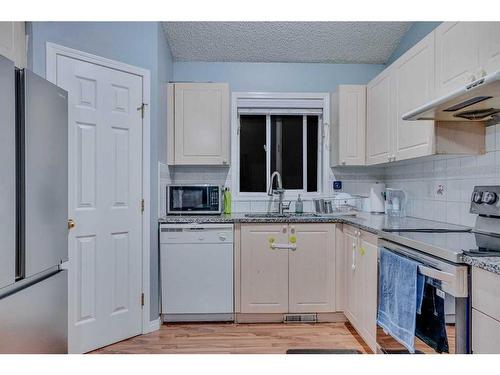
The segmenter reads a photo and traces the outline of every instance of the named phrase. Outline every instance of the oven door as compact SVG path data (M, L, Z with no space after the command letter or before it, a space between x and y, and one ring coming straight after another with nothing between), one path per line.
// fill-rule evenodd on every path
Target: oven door
M415 353L420 354L447 353L452 354L459 354L470 353L470 339L469 334L470 330L469 313L470 307L468 292L469 275L467 266L453 264L430 256L413 249L381 239L378 247L382 247L399 255L408 257L420 263L419 272L426 276L426 280L421 314L417 314L417 326L415 338ZM376 342L379 353L394 354L408 354L407 349L377 325Z
M220 189L218 186L208 185L169 185L167 188L167 214L183 214L187 213L192 214L221 214L220 193Z

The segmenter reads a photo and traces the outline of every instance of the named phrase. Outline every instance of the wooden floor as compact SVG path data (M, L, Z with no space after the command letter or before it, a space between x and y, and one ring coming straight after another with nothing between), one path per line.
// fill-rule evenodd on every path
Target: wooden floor
M203 353L222 354L232 353L237 354L265 354L270 353L283 354L289 349L303 349L307 348L322 349L355 349L365 353L371 353L370 349L348 323L285 324L261 324L202 323L198 324L174 324L162 325L161 330L145 335L138 336L97 350L92 354L110 354L114 353L133 354L199 354Z

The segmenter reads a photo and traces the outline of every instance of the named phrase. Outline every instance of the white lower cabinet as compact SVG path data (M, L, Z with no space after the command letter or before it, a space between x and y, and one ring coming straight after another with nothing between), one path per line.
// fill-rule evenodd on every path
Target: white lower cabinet
M344 312L348 320L365 341L372 351L376 353L376 326L377 304L377 236L348 225L343 225L345 261L345 301Z
M335 225L318 223L310 224L269 224L242 224L240 238L240 313L308 313L335 312ZM293 244L297 245L295 251L289 248ZM272 248L273 243L277 248Z
M334 268L335 262L334 231L336 227L332 224L290 224L290 237L295 236L297 249L289 252L289 313L322 312L335 312L335 275Z
M288 313L288 250L271 250L271 243L288 243L288 226L280 224L246 224L241 226L241 313Z
M473 266L472 273L472 351L476 354L500 354L500 275L474 267Z

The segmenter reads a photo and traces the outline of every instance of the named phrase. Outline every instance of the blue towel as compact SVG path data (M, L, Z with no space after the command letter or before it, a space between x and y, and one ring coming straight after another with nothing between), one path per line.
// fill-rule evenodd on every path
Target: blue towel
M379 298L377 322L386 332L407 348L410 353L416 352L414 347L416 323L416 315L421 310L425 280L424 276L418 274L418 269L419 263L405 257L396 254L384 248L380 248Z

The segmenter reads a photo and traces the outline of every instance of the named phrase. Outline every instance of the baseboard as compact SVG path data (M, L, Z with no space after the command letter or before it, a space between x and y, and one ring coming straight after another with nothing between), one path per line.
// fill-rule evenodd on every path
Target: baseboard
M161 326L161 319L159 316L157 319L150 321L148 333L150 333L159 330Z

